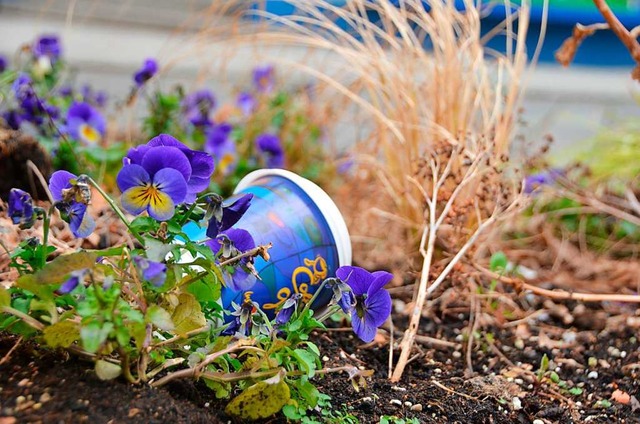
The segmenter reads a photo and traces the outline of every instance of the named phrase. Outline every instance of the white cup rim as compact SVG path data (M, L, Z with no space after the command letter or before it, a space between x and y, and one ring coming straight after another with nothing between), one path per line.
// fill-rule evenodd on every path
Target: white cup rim
M248 174L239 182L234 190L234 195L245 189L258 179L268 176L280 176L292 182L305 192L317 206L327 223L335 242L340 266L346 266L351 265L352 259L352 249L348 229L345 221L336 204L324 190L311 181L299 175L284 169L271 168L256 170Z

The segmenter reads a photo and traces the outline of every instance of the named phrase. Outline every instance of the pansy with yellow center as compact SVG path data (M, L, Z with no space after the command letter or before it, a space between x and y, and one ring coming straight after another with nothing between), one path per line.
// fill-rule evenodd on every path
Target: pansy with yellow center
M141 164L129 164L124 166L117 176L117 185L123 193L121 199L122 205L126 210L135 215L147 211L151 217L160 221L165 221L173 217L176 205L185 201L188 189L187 183L192 172L189 161L183 152L175 147L161 146L147 152L144 156Z
M100 112L87 103L81 102L76 102L72 104L67 113L67 120L66 129L70 136L77 140L81 141L87 145L95 145L99 143L104 135L106 130L106 121Z

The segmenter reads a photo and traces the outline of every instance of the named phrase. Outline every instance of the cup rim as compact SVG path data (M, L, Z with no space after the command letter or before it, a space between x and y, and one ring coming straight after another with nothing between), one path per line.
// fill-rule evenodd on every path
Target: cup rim
M258 179L267 176L280 176L290 181L304 191L318 207L328 225L335 242L340 266L346 266L351 265L352 259L352 248L348 229L345 221L336 204L326 192L316 184L309 180L293 172L284 169L272 168L267 169L261 169L253 171L241 179L234 190L235 195L249 186Z

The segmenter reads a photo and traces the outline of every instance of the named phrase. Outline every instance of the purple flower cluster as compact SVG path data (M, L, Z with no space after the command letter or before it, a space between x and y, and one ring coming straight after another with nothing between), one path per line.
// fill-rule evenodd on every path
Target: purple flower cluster
M214 157L217 162L219 172L223 175L228 175L234 171L238 161L235 141L232 136L233 126L227 123L222 123L214 125L207 130L206 135L206 139L204 149Z
M284 151L281 144L280 138L276 135L268 133L265 133L258 136L255 141L256 147L263 156L267 167L270 168L278 168L284 166Z
M378 271L371 273L361 268L353 266L342 266L336 272L336 276L351 289L352 295L346 294L346 287L341 290L338 284L338 297L334 287L334 301L341 306L344 312L351 315L353 331L362 340L367 343L373 341L378 327L384 323L390 315L392 306L390 294L383 287L394 277L390 273L383 271Z
M553 168L548 170L527 176L524 182L524 193L531 194L545 186L549 186L555 183L558 178L562 177L563 171L560 169Z
M21 72L12 84L12 90L18 105L17 109L8 111L3 114L3 118L10 127L15 130L19 129L22 122L30 122L37 126L42 124L47 118L56 119L59 114L58 109L39 98L33 89L31 77Z
M64 220L68 222L73 235L79 238L83 238L89 236L95 228L95 222L91 216L87 213L87 204L89 200L81 195L88 189L81 185L77 176L67 171L60 170L53 173L49 182L49 189L52 195L55 205L60 212Z
M211 122L209 116L211 112L215 107L216 103L215 97L211 91L206 89L202 89L185 96L181 103L182 111L186 119L193 125L197 127L207 127L211 125Z
M54 35L43 35L38 38L35 42L32 47L32 53L34 58L38 59L45 58L49 60L51 64L55 63L60 57L62 53L62 49L60 41L58 37Z
M214 168L213 158L207 153L192 150L168 134L162 134L153 138L145 145L130 149L123 161L123 167L117 177L117 184L122 193L122 205L126 210L135 215L146 211L154 218L160 221L167 221L174 215L176 205L185 202L194 202L197 194L208 187Z

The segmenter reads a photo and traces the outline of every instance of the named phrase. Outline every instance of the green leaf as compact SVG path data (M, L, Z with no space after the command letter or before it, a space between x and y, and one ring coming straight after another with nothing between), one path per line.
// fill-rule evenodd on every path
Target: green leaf
M574 387L569 390L569 393L575 396L578 396L582 394L583 393L583 389L579 387Z
M181 336L185 336L187 332L203 327L206 322L204 315L201 310L201 306L194 296L189 293L181 293L178 298L179 302L173 313L172 320L175 326L175 332Z
M2 285L0 285L0 308L4 306L10 306L11 302L11 296L7 288L6 288Z
M159 226L159 222L151 217L145 216L141 216L134 219L130 224L133 229L139 232L147 232L156 231Z
M221 293L221 284L217 283L216 278L210 274L188 285L187 291L195 296L198 301L202 303L211 302L216 302L220 299Z
M500 251L495 253L491 256L490 263L490 270L495 272L505 270L507 266L508 260L504 252Z
M48 264L41 270L35 274L36 281L41 284L48 284L59 283L71 272L93 267L99 254L95 252L80 251L80 252L73 253L59 256Z
M53 302L53 296L54 290L51 285L39 284L35 275L36 274L28 274L20 277L16 281L16 286L20 288L28 291L32 293L42 300L44 301ZM28 313L28 311L24 311L22 312Z
M97 376L102 380L111 380L117 378L122 372L120 365L105 361L106 360L97 360L95 364L95 371Z
M80 334L84 349L90 353L96 353L102 344L102 343L106 341L109 334L113 328L113 323L106 323L103 325L99 322L93 321L81 327Z
M281 372L272 378L257 383L249 387L243 392L235 398L230 401L225 410L227 414L232 415L244 420L256 420L266 418L280 411L290 400L290 390L284 379L284 369Z
M72 321L67 320L58 322L50 326L45 327L43 331L43 338L45 342L49 347L56 348L60 347L67 348L73 344L76 341L80 339L80 329L78 324Z
M307 351L303 349L295 349L293 352L293 356L298 360L300 367L306 374L310 379L315 374L316 366L316 361L317 357L314 353Z
M162 330L167 331L173 331L175 328L173 321L172 321L170 313L161 307L157 305L151 305L147 310L146 315L146 319L154 325Z

